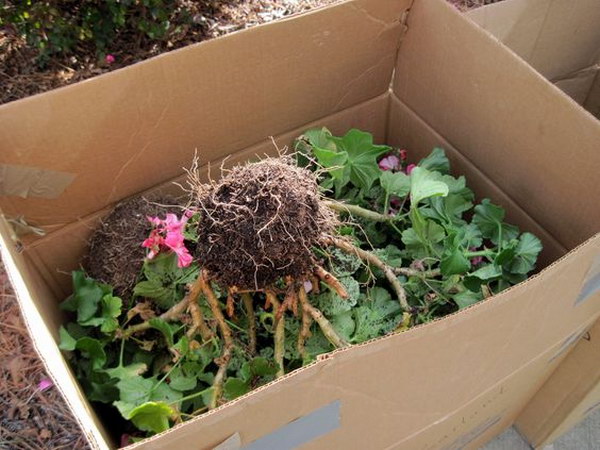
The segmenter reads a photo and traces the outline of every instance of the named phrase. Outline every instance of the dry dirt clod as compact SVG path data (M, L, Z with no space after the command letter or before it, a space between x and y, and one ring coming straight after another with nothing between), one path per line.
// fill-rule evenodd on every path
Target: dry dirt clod
M209 275L223 286L234 286L241 289L262 289L287 276L298 279L310 273L315 264L311 248L320 244L324 235L331 232L335 223L335 215L321 200L315 175L307 169L298 167L290 155L237 166L225 174L221 180L206 184L193 184L192 203L196 205L200 215L196 256L200 264L208 271Z
M159 215L162 219L167 212L172 212L173 208L167 206L176 204L173 198L150 198L136 197L119 203L96 230L89 241L88 251L82 263L84 269L90 277L113 286L115 294L126 300L130 298L143 264L145 249L140 245L148 236L153 227L146 217Z

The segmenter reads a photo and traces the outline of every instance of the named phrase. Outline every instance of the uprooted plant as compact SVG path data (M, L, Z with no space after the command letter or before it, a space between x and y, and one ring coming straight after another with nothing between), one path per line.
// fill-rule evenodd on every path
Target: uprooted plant
M221 179L202 182L195 163L189 172L187 204L175 207L172 200L158 199L147 204L135 199L118 206L93 237L85 267L94 280L81 271L73 272L74 294L62 304L65 309L77 313L77 319L61 330L61 348L73 353L77 375L91 400L112 404L140 430L152 433L222 404L314 360L319 354L406 329L473 304L525 279L534 266L542 245L536 237L504 222L504 210L486 199L476 206L464 178L450 176L448 159L440 148L416 164L406 164L406 151L374 144L370 134L353 129L341 138L323 130L309 130L295 142L295 155L270 158L221 170ZM127 257L122 251L127 242L130 255L146 247L146 256Z

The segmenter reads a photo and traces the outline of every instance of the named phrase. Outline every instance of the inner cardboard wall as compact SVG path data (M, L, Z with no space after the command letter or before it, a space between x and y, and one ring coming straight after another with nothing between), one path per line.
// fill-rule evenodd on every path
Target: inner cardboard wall
M573 248L598 232L600 209L595 206L600 195L600 185L596 182L600 167L600 122L588 114L582 114L581 108L565 95L557 94L557 90L521 60L516 58L485 31L464 19L453 7L439 0L419 0L412 6L408 21L408 30L400 47L393 89L398 98L441 135L477 168L528 214L566 249Z
M52 232L96 212L113 203L181 174L181 167L187 165L194 147L204 161L215 161L225 154L243 150L273 135L278 135L317 118L331 115L387 92L403 27L400 19L413 0L353 0L342 2L273 23L256 27L173 51L134 65L67 87L0 106L0 151L2 164L72 174L75 180L56 198L0 196L0 207L8 216L23 216L28 223Z
M595 116L600 117L600 98L595 95L599 83L600 57L600 3L595 0L579 0L575 2L571 0L505 0L505 1L475 9L467 13L469 17L504 43L540 73Z

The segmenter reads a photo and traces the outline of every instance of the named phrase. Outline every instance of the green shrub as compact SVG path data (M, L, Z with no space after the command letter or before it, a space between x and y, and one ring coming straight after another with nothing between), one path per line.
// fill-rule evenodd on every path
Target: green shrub
M167 39L171 33L177 33L184 25L193 23L193 17L189 10L182 6L182 0L48 0L44 1L26 0L8 0L0 10L0 26L14 28L26 41L28 46L35 48L38 53L38 62L43 65L51 56L74 56L79 46L93 51L100 59L111 50L111 46L119 36L138 43L144 39L159 41Z

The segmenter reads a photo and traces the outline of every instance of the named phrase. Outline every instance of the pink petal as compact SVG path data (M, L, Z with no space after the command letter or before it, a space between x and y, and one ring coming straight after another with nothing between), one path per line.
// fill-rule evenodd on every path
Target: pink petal
M390 170L397 170L400 166L400 160L397 156L393 155L389 155L381 159L378 164L380 169L385 171Z
M105 61L109 64L111 64L115 62L115 57L113 55L109 54L107 56L106 54Z
M403 162L404 161L407 159L407 150L405 149L401 149L399 153L400 153L400 158Z
M43 378L38 384L38 390L42 392L48 389L54 385L53 381L51 379L47 378Z
M407 166L406 171L406 172L409 176L413 169L417 167L415 164L411 164Z

